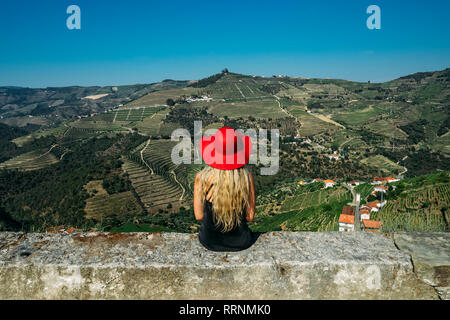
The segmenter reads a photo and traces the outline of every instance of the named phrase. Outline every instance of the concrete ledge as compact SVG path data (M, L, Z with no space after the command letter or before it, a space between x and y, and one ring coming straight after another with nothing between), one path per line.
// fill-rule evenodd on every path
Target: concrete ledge
M0 234L0 299L439 299L437 291L415 274L410 255L398 249L391 238L380 234L359 232L347 233L272 232L261 235L254 246L244 251L232 253L219 253L206 250L199 243L196 234L165 233L143 233L121 234L110 233L32 234L4 232Z
M434 287L439 294L440 298L447 300L450 299L450 237L448 233L398 233L394 235L394 240L397 247L411 256L414 267L414 272L426 283Z

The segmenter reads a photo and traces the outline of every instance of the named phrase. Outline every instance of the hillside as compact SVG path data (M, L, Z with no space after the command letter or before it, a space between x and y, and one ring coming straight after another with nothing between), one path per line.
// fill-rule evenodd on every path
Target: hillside
M186 128L193 134L193 122L201 119L203 129L225 126L244 129L261 128L280 130L280 168L275 176L260 176L260 164L249 167L256 179L258 215L252 228L259 231L280 230L337 230L339 215L343 206L354 201L344 182L356 179L367 181L379 176L394 176L410 178L450 170L449 154L450 68L442 71L418 73L383 83L364 83L335 79L311 79L285 76L263 77L224 72L196 81L167 80L155 84L108 87L74 87L37 89L0 87L0 146L0 180L5 182L0 193L0 229L44 230L49 227L59 226L118 231L168 230L191 232L199 227L192 214L192 187L195 174L203 165L174 165L170 158L174 142L170 141L171 132L177 128ZM433 193L446 193L447 186L439 186L426 191L428 195L418 196L406 210L415 210L402 223L392 222L388 212L401 213L405 206L394 199L380 219L387 221L385 230L403 229L412 220L428 217L430 212L443 212L443 217L434 219L429 230L447 230L448 197L436 198L437 205L433 204ZM326 190L321 183L298 185L299 180L309 182L317 178L335 180L337 185Z
M0 87L0 122L11 125L21 127L27 125L28 123L40 125L52 125L61 121L55 118L67 119L71 119L77 116L85 114L97 113L134 100L150 92L186 86L190 82L184 81L165 80L159 83L118 86L96 87L50 87L42 89L7 87Z

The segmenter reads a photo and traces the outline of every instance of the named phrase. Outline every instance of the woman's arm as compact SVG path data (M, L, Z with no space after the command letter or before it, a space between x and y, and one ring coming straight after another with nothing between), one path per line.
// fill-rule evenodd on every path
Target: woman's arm
M246 211L246 220L249 222L253 221L255 212L255 191L253 177L251 173L249 173L249 204Z
M194 212L196 220L200 221L202 220L204 215L204 211L201 193L200 186L200 180L198 176L198 174L197 173L195 177L194 190L194 199L193 203L194 207Z

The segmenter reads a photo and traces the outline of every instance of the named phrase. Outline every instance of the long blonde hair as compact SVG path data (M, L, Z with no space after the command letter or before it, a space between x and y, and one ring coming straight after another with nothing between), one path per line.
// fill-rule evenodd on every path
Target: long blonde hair
M213 186L211 200L213 207L213 213L216 226L221 227L223 232L227 232L240 225L242 221L241 217L248 205L249 194L250 190L249 172L243 167L232 170L221 170L206 166L199 174L200 188L202 204L212 183Z

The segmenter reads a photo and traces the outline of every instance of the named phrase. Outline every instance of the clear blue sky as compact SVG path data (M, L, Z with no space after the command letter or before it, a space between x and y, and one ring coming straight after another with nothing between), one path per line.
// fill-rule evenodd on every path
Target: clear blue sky
M276 74L311 77L336 78L361 81L384 81L415 72L437 70L450 67L450 0L369 0L298 1L232 0L221 1L119 0L39 0L0 0L0 86L9 85L36 87L76 85L113 85L156 82L165 79L199 79L218 72L225 67L234 72L269 76ZM71 3L81 7L81 30L68 30L66 26L66 9ZM381 7L381 30L368 30L366 9L371 3Z

